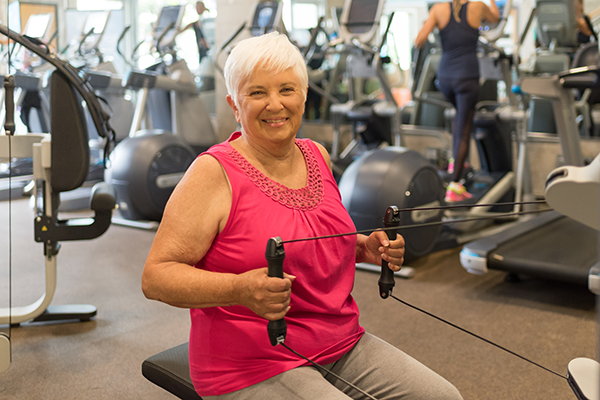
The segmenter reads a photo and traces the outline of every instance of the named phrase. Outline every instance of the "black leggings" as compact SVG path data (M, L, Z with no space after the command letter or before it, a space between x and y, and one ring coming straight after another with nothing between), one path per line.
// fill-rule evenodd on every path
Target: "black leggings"
M475 112L475 107L478 100L480 87L478 78L470 79L440 79L439 82L440 89L449 102L453 104L456 109L456 114L452 125L454 169L453 181L458 182L463 171L463 167L468 154L470 138Z

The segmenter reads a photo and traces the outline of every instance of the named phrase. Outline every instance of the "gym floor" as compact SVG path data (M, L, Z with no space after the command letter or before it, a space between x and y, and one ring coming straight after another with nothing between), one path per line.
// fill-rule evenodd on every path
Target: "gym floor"
M93 241L63 242L58 259L58 283L53 304L94 304L99 313L92 321L46 324L26 323L12 329L13 360L9 370L0 375L0 398L7 400L41 399L175 399L170 394L149 382L141 375L140 366L145 358L186 341L189 327L188 311L144 299L139 278L155 232L112 225L104 235ZM494 270L483 276L470 275L460 266L458 248L431 254L412 264L416 271L415 276L407 280L397 279L394 294L404 300L467 329L565 376L569 361L577 357L595 357L598 339L594 297L585 287L528 279L515 283L505 283L503 273ZM445 377L459 388L465 400L497 399L559 400L576 399L566 380L397 302L393 299L382 300L378 294L378 274L357 270L354 296L361 310L361 323L367 330L405 351ZM44 264L41 244L33 242L32 213L26 200L17 200L12 205L12 305L19 306L30 304L44 293ZM1 202L0 211L0 307L8 307L8 203ZM0 331L8 332L5 325Z

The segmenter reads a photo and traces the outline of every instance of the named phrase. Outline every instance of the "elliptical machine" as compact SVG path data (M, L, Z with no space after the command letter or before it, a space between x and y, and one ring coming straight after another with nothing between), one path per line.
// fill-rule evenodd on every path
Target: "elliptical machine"
M400 129L401 121L400 111L394 99L383 65L390 62L389 57L382 57L381 52L385 45L394 14L389 15L386 29L378 46L371 46L378 29L383 10L384 1L356 0L347 0L343 8L339 23L340 29L340 38L330 44L340 56L339 65L344 59L348 81L348 92L349 102L331 105L330 110L334 134L331 152L332 168L339 179L348 165L363 152L380 146L391 145L402 145L402 137ZM364 93L364 87L368 79L375 78L379 83L384 99L375 98ZM352 126L352 141L342 150L341 124L349 122Z
M114 219L116 223L150 229L155 229L162 216L166 204L173 190L197 155L215 143L216 138L208 112L198 94L194 79L184 60L177 60L174 48L175 36L183 14L183 6L167 6L162 9L154 29L155 47L159 52L163 61L167 58L174 60L169 64L160 65L170 76L151 71L130 71L122 84L137 91L136 109L128 137L116 146L111 155L104 179L116 189L120 215L124 219ZM162 99L162 105L152 109L148 108L155 99Z

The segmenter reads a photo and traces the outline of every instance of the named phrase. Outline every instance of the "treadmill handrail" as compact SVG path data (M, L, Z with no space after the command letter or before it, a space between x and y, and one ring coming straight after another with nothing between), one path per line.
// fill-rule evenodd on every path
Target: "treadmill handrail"
M236 32L235 32L227 39L225 41L213 55L213 64L215 68L219 71L222 76L224 72L223 68L218 62L218 58L223 51L245 30L246 26L246 21L241 25Z
M570 88L586 89L589 88L596 87L600 85L600 69L596 66L585 66L583 67L573 68L562 72L558 74L559 82L563 87ZM588 75L593 74L593 80L571 81L570 82L569 78L584 78L590 76Z
M559 79L565 78L571 76L575 76L587 73L595 73L599 75L600 75L600 69L596 66L585 66L583 67L579 67L570 69L559 73L558 75Z

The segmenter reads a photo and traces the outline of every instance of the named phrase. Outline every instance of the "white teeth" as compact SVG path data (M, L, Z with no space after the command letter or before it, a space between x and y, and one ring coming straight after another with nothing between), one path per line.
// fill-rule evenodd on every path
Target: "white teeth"
M278 123L283 122L286 120L284 119L280 119L276 120L265 120L265 122L270 123Z

